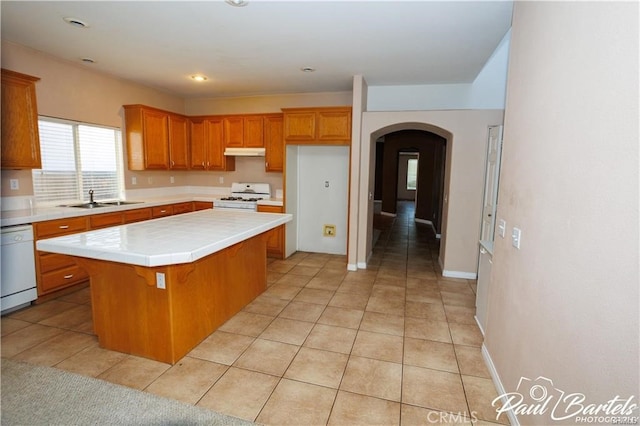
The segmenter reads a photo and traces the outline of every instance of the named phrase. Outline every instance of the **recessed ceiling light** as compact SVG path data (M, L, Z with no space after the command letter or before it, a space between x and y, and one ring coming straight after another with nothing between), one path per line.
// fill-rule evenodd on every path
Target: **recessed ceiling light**
M203 82L207 80L207 77L203 75L199 74L195 75L193 75L192 74L191 79L198 82Z
M235 7L243 7L247 5L249 1L245 0L225 0L226 2L227 3Z
M86 58L81 58L81 61L84 63L90 64L94 64L96 61L91 58L85 57Z
M70 25L79 28L88 28L89 26L87 23L77 18L69 17L64 17L63 20Z
M309 67L305 67L301 68L301 71L307 73L315 72L316 70L315 68Z

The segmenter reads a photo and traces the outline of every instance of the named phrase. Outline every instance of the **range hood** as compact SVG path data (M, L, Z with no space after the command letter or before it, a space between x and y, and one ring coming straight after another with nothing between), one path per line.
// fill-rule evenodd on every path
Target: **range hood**
M224 152L224 156L265 156L265 148L226 148Z

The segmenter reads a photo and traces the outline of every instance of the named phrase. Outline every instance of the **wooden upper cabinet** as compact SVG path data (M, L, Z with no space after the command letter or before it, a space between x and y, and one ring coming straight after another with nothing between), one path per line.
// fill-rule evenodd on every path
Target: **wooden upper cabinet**
M9 169L36 169L41 168L36 92L35 83L40 79L34 77L8 70L2 69L1 74L1 139L1 167Z
M141 105L124 105L125 117L128 164L130 170L151 170L188 169L188 130L186 117L165 111Z
M173 169L180 169L184 170L189 168L189 148L188 125L188 121L186 117L177 115L170 114L168 119L169 131L169 146L170 168Z
M244 132L243 117L238 116L236 117L225 117L223 120L224 132L223 130L224 138L224 145L227 147L244 147Z
M194 170L204 170L231 171L235 170L235 157L224 157L224 132L223 119L219 118L194 118L189 119L190 133L190 168Z
M265 156L265 170L268 172L282 172L284 168L284 150L283 127L283 114L278 114L276 115L268 115L264 117L264 134Z
M232 116L224 117L223 121L224 125L224 143L225 147L241 148L245 147L249 148L264 147L263 132L263 115L246 115L244 116Z
M320 107L318 108L291 108L283 109L284 115L284 138L286 143L297 144L326 144L349 145L351 141L351 125L352 107Z
M296 111L284 110L284 137L286 141L316 141L316 111Z
M243 118L244 142L244 147L251 148L259 147L260 148L265 146L264 141L264 120L263 116L259 115L260 116L247 116Z
M206 124L204 119L189 118L190 160L190 168L193 170L206 170L207 152L206 147L205 128Z

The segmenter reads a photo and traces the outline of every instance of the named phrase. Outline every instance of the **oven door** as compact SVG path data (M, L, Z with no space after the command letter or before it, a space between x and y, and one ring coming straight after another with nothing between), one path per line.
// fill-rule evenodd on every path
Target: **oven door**
M222 210L245 211L257 211L257 203L247 202L231 202L219 201L221 202L214 201L213 206L215 210Z

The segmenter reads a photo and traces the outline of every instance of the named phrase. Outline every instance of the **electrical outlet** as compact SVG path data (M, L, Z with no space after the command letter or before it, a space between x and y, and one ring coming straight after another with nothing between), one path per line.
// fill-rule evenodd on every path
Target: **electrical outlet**
M137 185L137 177L133 176L131 179L132 185Z
M19 188L19 180L17 179L10 179L10 189L13 190L18 190Z
M323 236L328 237L335 237L336 231L336 226L334 225L324 225L323 230Z
M224 177L220 176L219 179L219 183L222 183L220 184L224 183Z
M165 274L160 272L157 272L156 274L156 278L157 288L162 289L166 289Z
M148 177L147 180L148 184L152 184L153 182L153 181L152 177Z
M171 184L175 183L175 179L174 176L170 176L170 182Z

